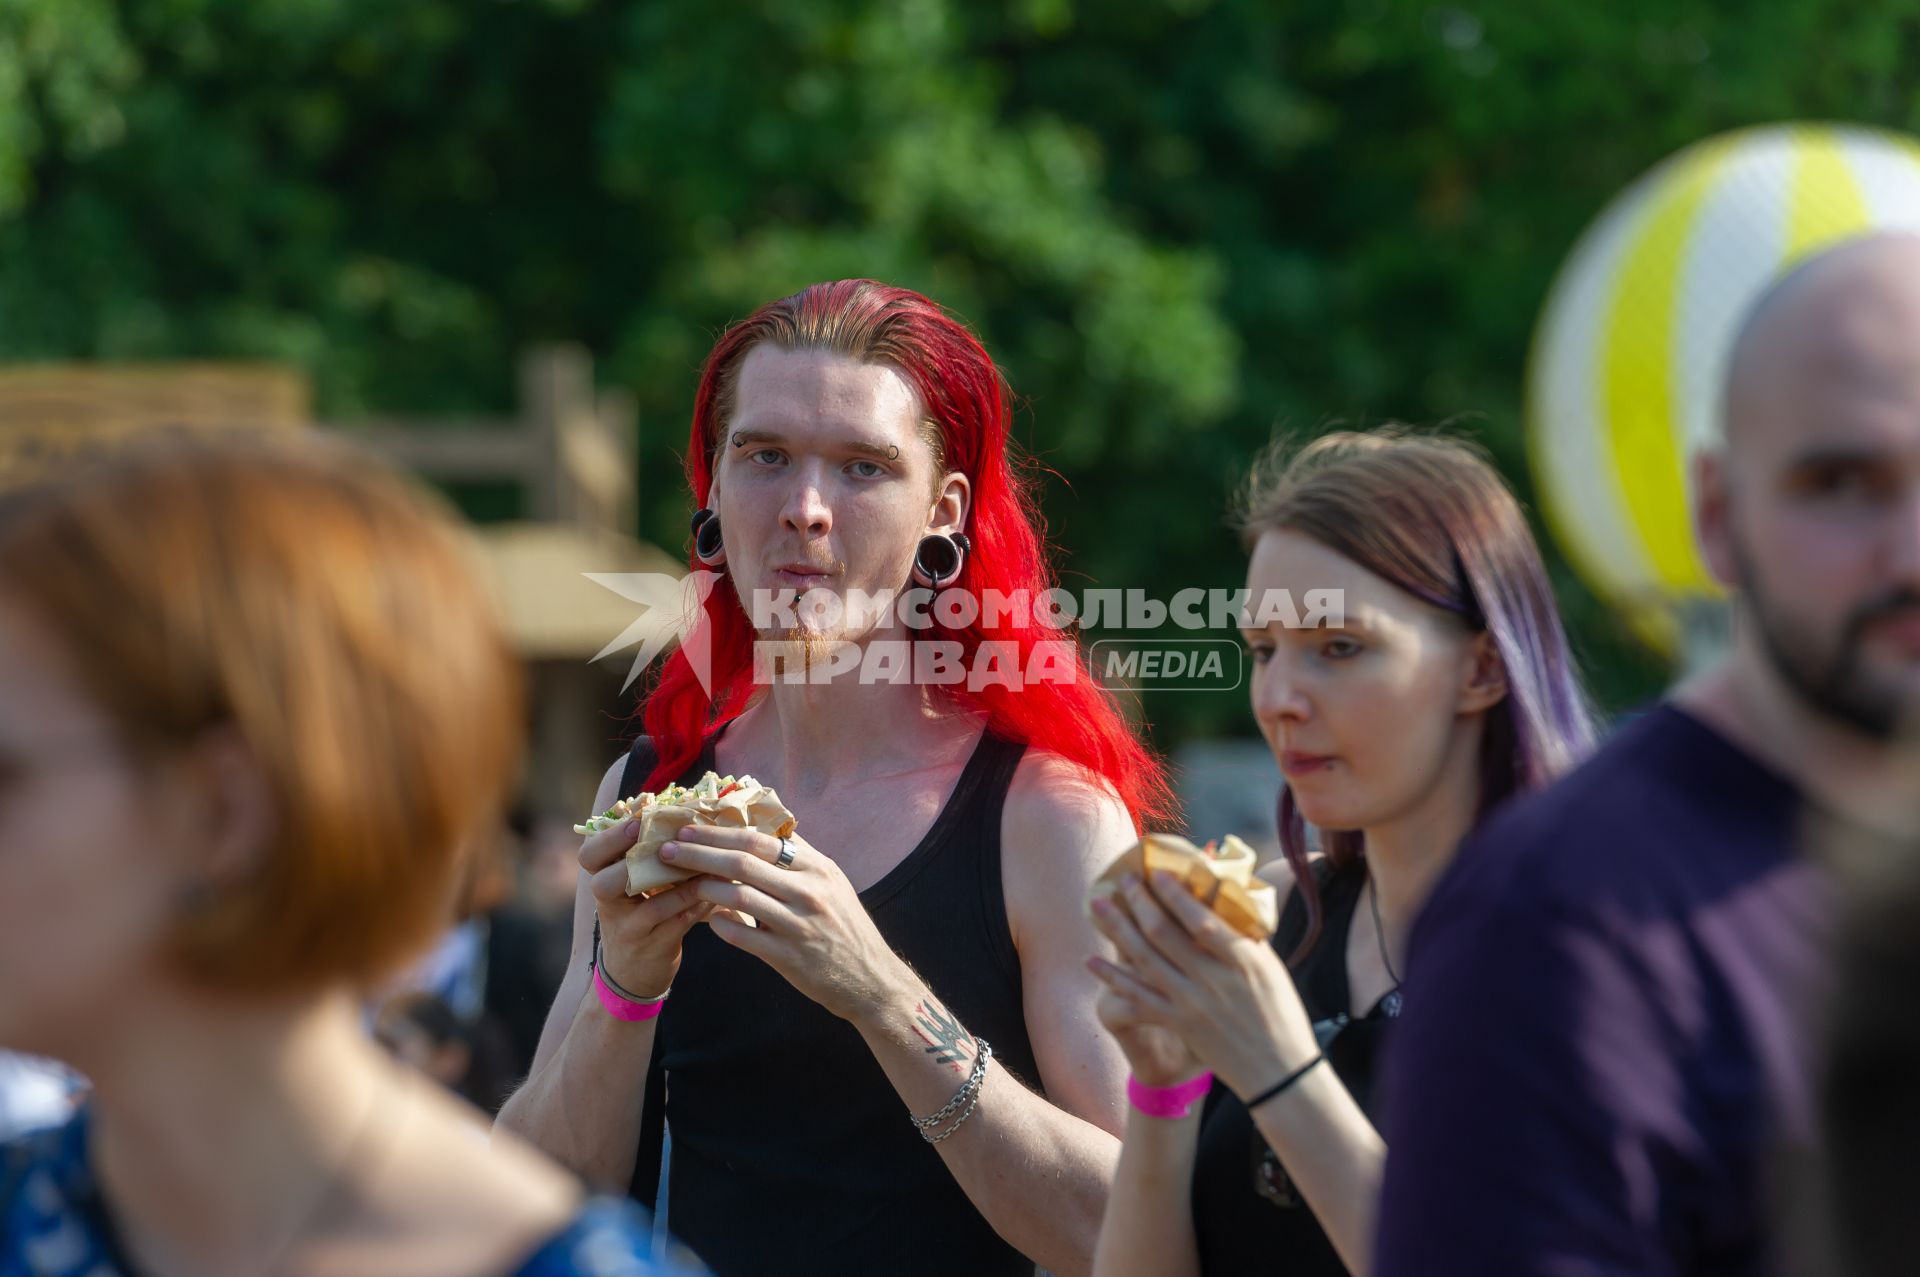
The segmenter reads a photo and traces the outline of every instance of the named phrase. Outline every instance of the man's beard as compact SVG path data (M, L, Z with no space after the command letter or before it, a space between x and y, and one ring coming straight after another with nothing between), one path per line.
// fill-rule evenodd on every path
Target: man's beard
M856 647L894 627L896 592L890 590L846 600L821 589L820 610L810 611L809 597L814 591L802 591L794 601L793 624L780 621L754 629L755 647L772 658L777 668L786 672L800 671L811 682L814 670L848 647Z
M1906 689L1896 681L1876 675L1864 658L1863 647L1866 627L1886 617L1920 612L1920 594L1902 587L1853 608L1842 625L1830 651L1823 651L1820 636L1789 609L1775 607L1760 585L1760 575L1738 541L1734 547L1741 588L1765 654L1781 678L1812 709L1875 740L1889 743L1912 724Z
M759 632L756 636L758 642L770 645L770 651L775 654L781 668L789 671L798 670L810 678L815 665L824 661L846 638L803 627L789 627L781 626Z
M845 636L836 632L845 618L837 615L829 620L805 615L804 604L811 591L799 591L791 601L793 611L786 622L775 619L769 624L755 623L765 605L765 598L756 598L752 607L744 596L741 603L753 628L755 646L760 658L771 658L777 671L798 671L809 676L817 663L822 663ZM762 595L778 595L782 591L762 589Z

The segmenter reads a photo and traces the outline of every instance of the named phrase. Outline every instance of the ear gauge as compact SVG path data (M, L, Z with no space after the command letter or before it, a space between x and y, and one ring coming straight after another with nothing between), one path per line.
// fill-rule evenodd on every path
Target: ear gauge
M691 523L693 538L693 550L696 557L705 567L716 568L724 566L726 560L720 522L716 512L704 506L693 515Z
M972 548L969 539L961 532L949 534L930 534L924 537L917 547L911 574L916 586L937 590L956 580L964 564L966 554Z

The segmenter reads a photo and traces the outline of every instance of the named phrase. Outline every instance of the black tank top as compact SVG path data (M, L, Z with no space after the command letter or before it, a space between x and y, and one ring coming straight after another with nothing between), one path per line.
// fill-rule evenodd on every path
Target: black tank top
M662 1111L672 1135L666 1226L718 1274L1032 1274L1035 1266L998 1237L908 1119L908 1111L856 1029L793 989L775 970L699 926L687 935L671 1002L659 1020L633 1195L651 1206L658 1183ZM1020 969L1005 910L1000 858L1002 808L1025 746L983 734L943 810L917 847L860 898L882 935L971 1032L991 1043L995 1060L1036 1091L1040 1082L1024 1018ZM633 750L620 793L639 793L654 760L645 741ZM715 765L712 737L680 782L691 783Z
M1203 1275L1209 1277L1285 1272L1292 1277L1346 1277L1347 1269L1237 1097L1216 1082L1205 1103L1195 1165L1192 1206ZM1346 956L1349 931L1368 874L1362 862L1328 874L1322 861L1315 864L1315 876L1322 886L1323 934L1294 970L1294 980L1329 1062L1363 1111L1374 1119L1373 1072L1392 1018L1399 1010L1398 992L1390 994L1360 1018L1354 1018L1348 986ZM1284 959L1306 934L1307 920L1303 897L1291 891L1272 942Z

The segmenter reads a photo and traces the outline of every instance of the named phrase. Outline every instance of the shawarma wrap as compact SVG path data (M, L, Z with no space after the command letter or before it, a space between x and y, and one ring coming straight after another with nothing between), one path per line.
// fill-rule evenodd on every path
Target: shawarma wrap
M632 819L643 823L638 839L625 858L627 873L626 895L644 895L694 875L692 871L665 865L658 858L659 849L689 825L754 829L777 838L788 837L798 823L773 790L748 777L721 776L709 770L693 787L671 785L657 793L646 793L616 802L605 812L573 827L582 836L600 832Z
M1126 873L1137 873L1144 881L1152 872L1165 871L1174 875L1197 898L1237 932L1261 941L1273 935L1278 923L1278 898L1272 885L1256 876L1257 856L1247 844L1230 834L1216 848L1213 842L1201 847L1178 835L1148 834L1114 861L1093 883L1091 898L1113 895Z

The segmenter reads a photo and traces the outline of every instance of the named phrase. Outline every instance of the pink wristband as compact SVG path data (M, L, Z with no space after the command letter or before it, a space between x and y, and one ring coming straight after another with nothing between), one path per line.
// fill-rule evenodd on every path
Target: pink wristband
M1207 1095L1213 1080L1213 1073L1206 1071L1187 1081L1170 1087L1151 1087L1130 1074L1127 1086L1128 1099L1133 1108L1147 1116L1165 1119L1185 1118L1190 1115L1193 1103Z
M664 993L659 999L645 1002L634 1001L622 997L607 985L596 963L593 969L593 986L601 1005L611 1016L622 1021L635 1022L650 1020L661 1014L665 1001Z

